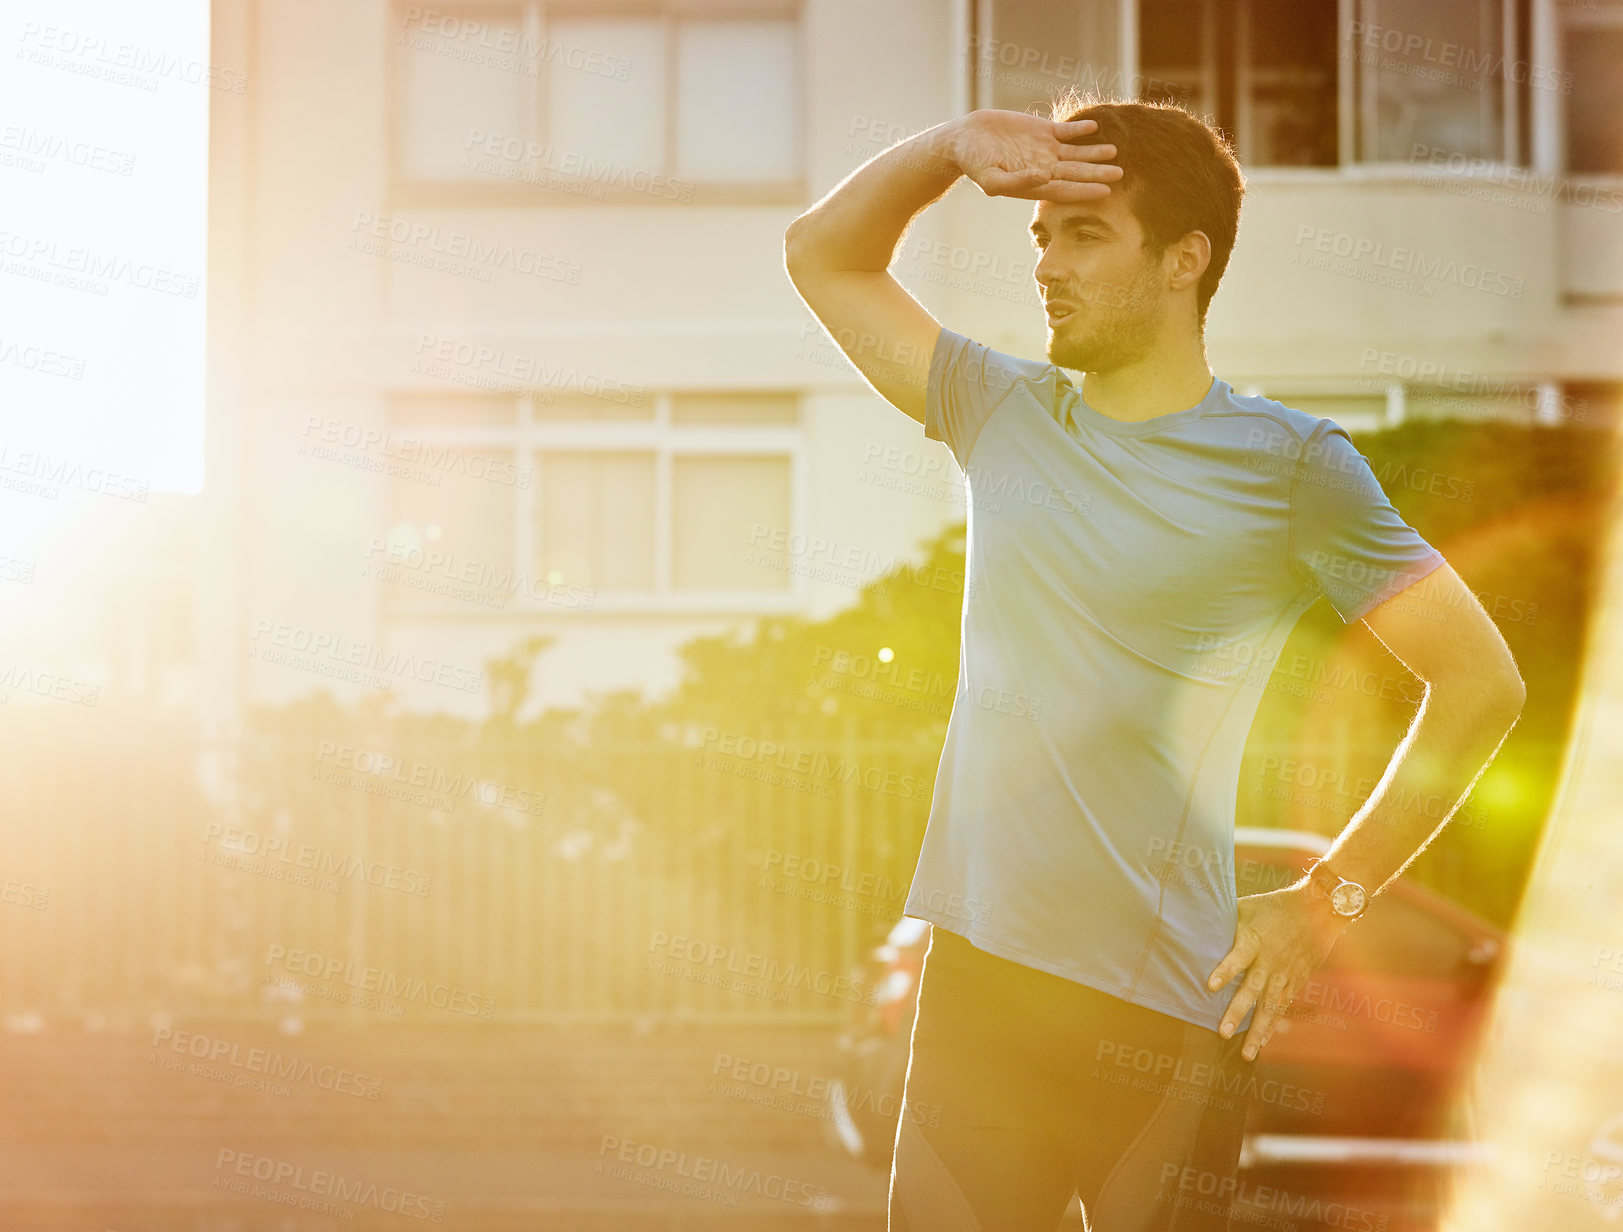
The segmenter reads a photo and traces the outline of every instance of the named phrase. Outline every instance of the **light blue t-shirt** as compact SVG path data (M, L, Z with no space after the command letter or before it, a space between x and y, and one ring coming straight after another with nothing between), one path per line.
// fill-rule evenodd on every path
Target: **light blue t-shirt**
M1241 753L1272 666L1300 615L1322 594L1348 623L1443 564L1443 557L1403 521L1341 426L1215 381L1198 405L1140 422L1119 422L1089 407L1066 371L1050 363L1011 357L943 328L932 352L925 435L946 442L966 474L968 530L960 671L926 833L904 912L960 934L982 949L1215 1031L1236 986L1209 993L1204 981L1233 944L1235 929L1234 824Z

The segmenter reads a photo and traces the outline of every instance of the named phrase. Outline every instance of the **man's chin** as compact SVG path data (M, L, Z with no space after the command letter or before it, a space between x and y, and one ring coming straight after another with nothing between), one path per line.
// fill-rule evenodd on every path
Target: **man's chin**
M1062 338L1051 331L1047 342L1046 351L1049 361L1057 366L1077 371L1095 370L1099 365L1100 358L1095 348L1078 342L1073 338Z

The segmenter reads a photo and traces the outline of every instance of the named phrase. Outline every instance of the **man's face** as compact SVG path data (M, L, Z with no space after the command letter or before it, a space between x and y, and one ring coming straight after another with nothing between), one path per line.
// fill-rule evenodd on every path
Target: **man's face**
M1058 366L1086 372L1107 372L1143 359L1154 350L1170 306L1160 256L1145 252L1143 229L1121 191L1114 191L1101 201L1073 204L1038 201L1031 227L1032 243L1041 255L1033 273L1048 313L1047 355Z

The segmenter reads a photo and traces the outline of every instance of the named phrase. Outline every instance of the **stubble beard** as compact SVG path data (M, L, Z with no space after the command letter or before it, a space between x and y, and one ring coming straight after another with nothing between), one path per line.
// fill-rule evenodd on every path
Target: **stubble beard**
M1164 293L1157 288L1154 269L1147 263L1131 285L1124 288L1123 302L1084 301L1076 313L1060 322L1050 337L1047 349L1049 361L1073 371L1106 373L1141 361L1155 349L1164 310ZM1076 324L1085 312L1094 317L1088 325Z

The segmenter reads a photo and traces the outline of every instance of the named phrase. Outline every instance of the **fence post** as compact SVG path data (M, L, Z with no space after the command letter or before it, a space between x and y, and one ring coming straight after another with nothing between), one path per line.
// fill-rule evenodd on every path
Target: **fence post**
M858 826L861 820L856 794L861 769L856 773L848 773L842 798L839 822L841 830L840 839L841 880L849 885L854 874L858 847ZM857 913L854 903L845 905L841 927L840 955L843 971L849 971L859 959L857 951ZM860 747L857 737L855 716L847 712L842 717L842 765L849 767L857 765L856 758Z

